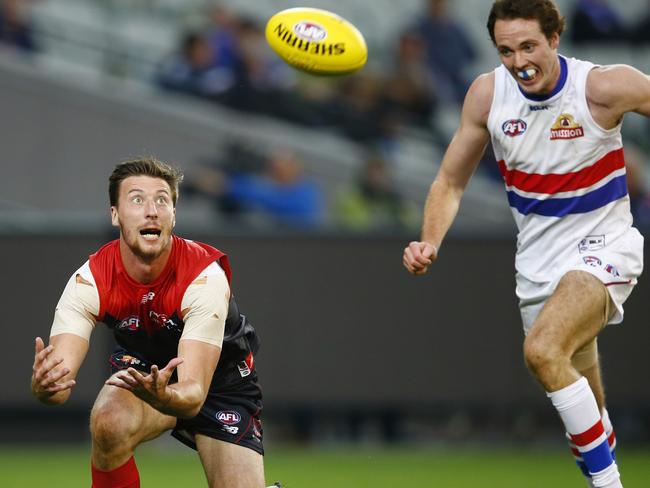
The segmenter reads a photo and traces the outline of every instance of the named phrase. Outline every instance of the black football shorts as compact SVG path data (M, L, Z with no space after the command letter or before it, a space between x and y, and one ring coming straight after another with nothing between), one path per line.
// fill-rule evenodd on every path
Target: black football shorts
M232 361L220 362L206 399L198 415L190 419L178 419L176 426L172 431L173 436L191 448L196 449L194 434L201 434L212 438L246 447L264 455L263 430L260 418L262 410L262 393L258 383L256 369L247 367L246 362L252 366L252 356L246 360L236 363ZM126 350L120 348L110 356L111 374L131 367L145 373L149 373L151 364Z

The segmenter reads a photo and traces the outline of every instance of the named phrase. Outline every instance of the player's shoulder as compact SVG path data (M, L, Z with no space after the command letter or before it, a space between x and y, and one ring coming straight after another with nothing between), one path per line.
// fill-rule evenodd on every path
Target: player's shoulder
M587 97L592 101L601 105L609 105L622 95L626 93L635 82L645 75L635 68L631 66L623 64L609 65L596 66L588 73L586 87L587 93Z
M495 79L495 71L481 74L475 78L470 87L467 94L468 96L472 96L475 100L473 101L486 101L490 104L493 98Z
M495 72L491 72L482 74L476 77L468 89L463 106L463 113L475 120L486 124L494 97Z

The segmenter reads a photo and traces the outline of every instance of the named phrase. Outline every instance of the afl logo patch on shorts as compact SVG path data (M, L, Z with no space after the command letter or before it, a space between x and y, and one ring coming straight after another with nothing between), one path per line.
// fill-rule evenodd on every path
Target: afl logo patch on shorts
M216 419L221 423L225 425L233 425L238 424L241 420L241 416L238 412L231 410L224 411L220 411L215 414Z

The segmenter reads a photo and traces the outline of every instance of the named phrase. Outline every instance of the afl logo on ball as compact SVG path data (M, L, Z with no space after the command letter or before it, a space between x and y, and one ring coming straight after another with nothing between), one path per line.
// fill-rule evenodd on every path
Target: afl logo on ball
M228 411L220 411L216 413L216 419L223 424L228 425L233 425L238 423L241 421L241 417L239 413L235 411L230 410Z
M502 128L504 134L510 137L515 137L521 135L526 131L527 125L523 120L519 119L510 119L503 123Z
M327 31L319 25L313 22L306 21L302 21L294 25L293 30L294 32L300 39L311 42L320 42L326 39L327 35Z

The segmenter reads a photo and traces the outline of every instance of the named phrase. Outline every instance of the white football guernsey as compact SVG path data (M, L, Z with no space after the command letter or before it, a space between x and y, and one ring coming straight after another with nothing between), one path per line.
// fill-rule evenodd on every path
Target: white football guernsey
M604 246L615 241L631 227L632 221L627 187L620 125L610 130L604 130L592 118L586 100L586 79L594 64L560 56L561 77L554 91L545 97L525 94L503 65L495 70L494 96L488 121L494 152L505 182L508 200L519 231L516 261L516 271L530 281L544 282L580 248Z

